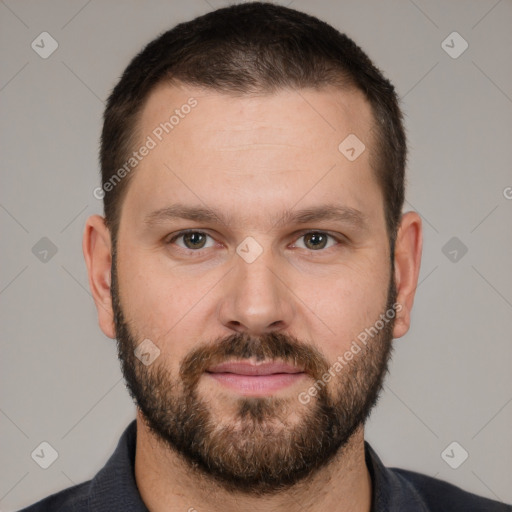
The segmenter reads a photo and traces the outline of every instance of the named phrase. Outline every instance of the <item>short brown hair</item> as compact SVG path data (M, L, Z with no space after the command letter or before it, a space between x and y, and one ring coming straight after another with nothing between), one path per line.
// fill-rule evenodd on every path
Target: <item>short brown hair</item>
M126 162L134 148L137 135L137 121L150 93L164 80L174 80L232 94L245 94L274 91L285 88L318 88L329 85L360 89L370 103L374 118L374 150L371 165L384 196L386 224L392 253L403 206L406 156L406 138L397 96L393 86L373 64L366 54L347 36L317 18L289 8L262 2L252 2L221 8L174 27L151 42L131 61L109 97L104 115L100 157L103 188L117 171ZM106 222L115 246L122 203L132 172L103 195Z

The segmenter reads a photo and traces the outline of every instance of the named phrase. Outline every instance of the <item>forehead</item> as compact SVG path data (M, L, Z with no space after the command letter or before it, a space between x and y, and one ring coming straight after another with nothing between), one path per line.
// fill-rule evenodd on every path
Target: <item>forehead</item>
M190 131L209 133L209 142L228 149L230 139L236 135L238 144L244 140L250 144L265 142L257 139L267 136L278 136L273 144L300 142L302 147L313 148L322 139L322 148L336 149L342 138L350 132L369 142L369 133L373 126L373 117L370 105L361 91L353 88L344 90L334 86L327 86L321 89L283 89L270 93L258 93L238 95L176 82L172 85L162 81L149 95L141 112L139 127L144 136L152 133L158 138L162 136L169 142L196 142ZM162 125L172 124L169 134ZM201 152L201 147L194 146L194 153ZM192 103L196 106L189 108Z
M213 208L233 209L246 214L247 220L255 220L270 208L277 214L276 208L289 209L299 201L305 209L321 199L325 202L342 204L353 208L374 210L377 215L382 213L379 191L370 166L370 155L373 145L372 134L373 118L370 106L360 91L327 87L323 89L280 90L271 94L235 95L187 85L161 83L149 96L141 113L138 126L139 144L153 146L138 164L126 196L130 211L139 210L143 213L170 206L173 202L206 203ZM367 148L352 162L340 151L340 144L349 136L356 137Z

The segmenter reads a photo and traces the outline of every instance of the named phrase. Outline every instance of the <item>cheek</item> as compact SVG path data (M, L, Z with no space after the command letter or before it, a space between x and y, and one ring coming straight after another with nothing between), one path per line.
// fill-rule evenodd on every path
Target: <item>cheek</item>
M122 260L119 264L119 271L122 282L122 297L123 303L133 316L145 319L146 323L170 327L188 310L204 296L208 288L208 274L197 277L180 274L179 267L166 261L164 254L141 249L134 244L126 247Z
M133 246L123 253L123 260L118 262L118 271L121 284L121 300L126 318L130 321L132 333L136 333L138 342L148 338L160 348L159 364L163 365L177 379L179 364L199 343L210 341L204 331L208 328L206 324L211 318L212 302L215 295L210 292L221 276L214 271L204 272L196 276L191 276L190 272L180 272L180 268L170 269L158 254L140 250Z
M122 260L118 261L118 272L120 284L120 297L126 319L130 321L132 333L137 333L138 338L149 338L158 345L160 349L164 350L163 340L173 336L173 331L178 328L180 319L185 315L189 301L184 293L190 294L190 287L180 286L180 282L161 275L160 269L151 255L139 253L133 250L124 252Z
M388 287L389 272L382 263L375 262L374 266L362 265L339 268L332 272L328 278L315 279L315 286L303 286L303 292L296 293L300 297L307 297L303 311L306 316L317 326L311 334L319 349L327 358L331 362L344 353L361 332L373 325L381 313L385 312Z

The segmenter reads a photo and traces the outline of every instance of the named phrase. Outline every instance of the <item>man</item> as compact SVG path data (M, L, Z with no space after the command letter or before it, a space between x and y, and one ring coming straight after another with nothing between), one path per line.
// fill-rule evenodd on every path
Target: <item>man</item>
M505 511L511 508L421 474L385 467L364 437L364 425L379 396L394 340L408 331L421 260L422 236L420 216L413 212L402 214L406 141L395 90L352 41L322 21L291 9L262 3L249 3L221 9L179 25L149 44L130 64L109 98L105 114L101 151L102 187L94 192L104 200L105 217L91 216L86 223L83 248L102 332L117 341L119 356L129 392L137 404L137 418L124 433L113 456L94 479L56 494L24 510L81 511L301 511L331 510L356 512L465 510Z

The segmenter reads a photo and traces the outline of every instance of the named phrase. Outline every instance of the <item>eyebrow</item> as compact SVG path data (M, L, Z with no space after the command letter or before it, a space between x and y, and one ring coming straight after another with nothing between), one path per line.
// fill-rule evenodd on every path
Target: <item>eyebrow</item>
M363 230L368 230L368 217L360 211L351 207L328 204L297 210L290 210L278 215L279 220L271 225L274 227L280 228L287 225L310 223L320 221L334 221L352 225L356 228ZM221 212L217 212L209 208L201 206L192 206L178 203L149 213L144 219L144 224L151 226L178 219L184 219L198 222L213 223L220 223L226 225L230 224L229 219Z

